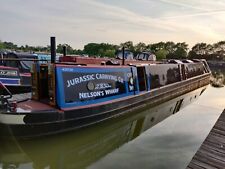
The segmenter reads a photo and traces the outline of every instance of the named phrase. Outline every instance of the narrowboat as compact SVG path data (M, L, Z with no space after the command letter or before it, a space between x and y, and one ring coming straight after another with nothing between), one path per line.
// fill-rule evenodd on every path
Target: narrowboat
M136 55L138 56L134 56L134 55L131 51L127 50L118 50L115 54L115 59L104 57L86 57L78 55L66 55L66 53L59 57L59 62L73 62L77 64L105 64L110 65L108 64L114 65L118 65L139 64L143 64L158 63L156 60L156 56L153 54L149 52L141 52Z
M3 54L3 51L0 55L1 55L0 60L0 82L7 87L9 91L13 94L23 93L27 92L31 92L31 75L30 71L31 67L34 62L34 61L38 59L36 55L28 53L5 52Z
M46 63L50 62L51 58L50 54L44 53L28 53L8 52L1 52L0 55L0 82L7 87L9 91L13 94L24 93L31 92L31 68L33 63L36 62L41 64L42 63ZM59 59L59 55L57 55L56 58L57 62ZM6 95L8 93L2 92Z
M164 62L160 64L154 64L148 63L140 64L138 61L137 64L119 65L96 64L60 63L55 63L55 42L52 42L52 62L46 64L34 63L32 70L32 98L24 101L16 102L16 100L0 97L0 125L1 135L5 134L9 131L18 137L33 137L59 133L85 127L119 116L141 109L155 106L195 90L200 89L199 96L204 92L210 81L211 72L207 65L206 61L202 60L196 60L190 63L181 62L177 63ZM174 112L178 111L185 100L181 99L175 107Z

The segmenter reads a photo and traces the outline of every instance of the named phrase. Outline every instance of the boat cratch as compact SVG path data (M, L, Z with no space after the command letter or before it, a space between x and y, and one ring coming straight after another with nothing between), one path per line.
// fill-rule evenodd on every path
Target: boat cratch
M132 111L141 110L158 105L167 101L191 92L196 91L194 97L201 95L204 91L209 83L210 71L207 64L204 60L199 60L179 62L173 62L169 61L158 64L137 62L137 64L120 65L92 64L66 63L61 62L57 63L54 62L55 46L53 42L52 49L52 63L44 64L34 63L32 70L32 98L21 101L17 101L3 97L1 97L0 104L0 125L1 135L5 135L9 132L18 137L32 137L58 133L80 128L94 124L110 118L116 117ZM180 110L181 105L187 104L182 97L177 103L176 106L171 108L173 114Z

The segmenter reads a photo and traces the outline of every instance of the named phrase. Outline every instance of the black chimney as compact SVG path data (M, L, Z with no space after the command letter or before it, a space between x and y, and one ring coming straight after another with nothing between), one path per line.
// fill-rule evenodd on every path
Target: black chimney
M55 63L56 57L56 42L55 37L51 37L50 39L51 51L51 63Z
M122 61L122 65L125 65L125 49L126 48L122 47L122 58L123 56Z
M66 46L63 46L63 56L66 56L67 55Z

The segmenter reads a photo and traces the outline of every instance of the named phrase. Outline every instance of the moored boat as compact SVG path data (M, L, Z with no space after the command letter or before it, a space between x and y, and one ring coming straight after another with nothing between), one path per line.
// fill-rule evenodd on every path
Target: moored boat
M38 60L37 56L33 54L25 53L7 52L3 52L5 53L1 53L0 62L0 82L7 87L9 91L13 94L23 93L27 92L31 92L31 75L30 70L33 63Z
M209 83L210 71L205 61L201 60L186 63L182 62L176 63L166 62L159 64L146 63L142 64L138 61L136 64L122 65L93 64L63 63L54 63L55 53L55 45L52 45L52 64L44 64L34 63L32 71L32 99L12 104L7 99L1 98L1 103L6 106L1 106L0 115L0 128L2 135L6 134L9 129L15 136L24 137L28 137L39 136L58 133L76 129L91 125L121 115L126 114L132 111L154 106L196 90L201 89L195 98L203 93ZM172 111L176 113L184 103L184 99L180 98Z

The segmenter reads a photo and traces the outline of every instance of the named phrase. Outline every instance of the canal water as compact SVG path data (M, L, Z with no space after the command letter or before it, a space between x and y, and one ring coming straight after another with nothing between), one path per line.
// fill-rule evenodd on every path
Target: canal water
M186 167L206 137L225 107L225 88L214 88L210 86L205 92L197 101L186 107L176 114L171 116L143 133L137 138L121 147L90 166L89 168L94 169L105 168L109 169L124 168L160 169L165 168L181 169Z
M81 130L48 137L40 138L29 140L18 140L12 136L11 138L0 140L0 169L12 169L16 168L21 169L28 169L32 168L37 169L79 169L83 168L96 169L120 169L140 168L144 169L171 168L185 168L206 137L225 107L225 87L219 88L214 88L209 86L199 99L175 114L166 118L168 115L166 112L170 111L171 101L151 109L151 115L144 111L141 113L133 113L129 116L125 116L101 123L93 127L89 127ZM160 110L160 116L158 116Z

